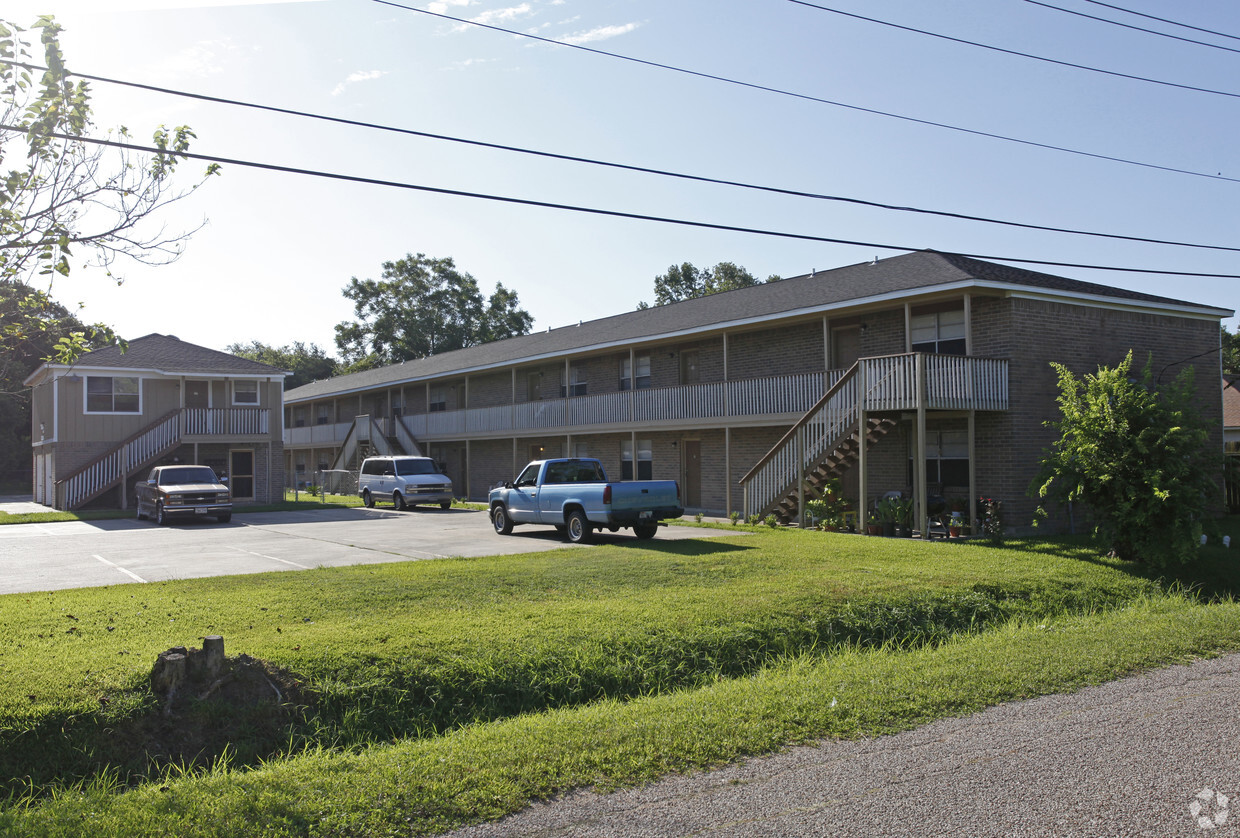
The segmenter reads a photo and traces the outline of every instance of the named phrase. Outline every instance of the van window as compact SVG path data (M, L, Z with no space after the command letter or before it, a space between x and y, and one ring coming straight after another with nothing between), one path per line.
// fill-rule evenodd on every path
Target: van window
M439 473L433 461L429 459L409 458L396 460L396 473L401 476L432 474Z

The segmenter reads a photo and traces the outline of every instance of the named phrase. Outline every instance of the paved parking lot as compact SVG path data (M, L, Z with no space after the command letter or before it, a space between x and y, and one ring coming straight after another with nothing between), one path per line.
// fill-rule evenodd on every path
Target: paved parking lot
M223 526L212 521L187 521L160 528L147 521L120 520L0 526L0 594L372 563L537 552L563 548L590 549L565 543L551 527L517 528L511 536L496 536L484 511L425 508L407 511L356 508L307 512L248 513L235 515L230 523ZM687 539L725 532L682 527L661 527L657 539ZM597 534L599 543L639 544L629 531Z

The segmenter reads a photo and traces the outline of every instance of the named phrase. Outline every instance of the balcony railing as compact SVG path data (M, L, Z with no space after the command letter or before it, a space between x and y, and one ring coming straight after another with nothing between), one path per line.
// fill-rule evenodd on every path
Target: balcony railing
M843 376L843 369L819 373L787 375L744 380L624 391L462 410L403 415L404 428L417 440L447 436L528 433L580 428L777 415L801 415L810 409ZM950 356L926 355L927 407L933 409L1005 410L1007 406L1007 370L1006 361ZM915 409L916 385L911 354L865 359L866 411ZM285 429L286 446L337 445L348 434L352 422Z
M641 389L464 410L407 415L403 418L411 433L418 438L460 434L476 434L544 431L569 427L586 427L765 415L804 413L842 373L838 370L824 373L789 375L743 381L721 382L652 389Z

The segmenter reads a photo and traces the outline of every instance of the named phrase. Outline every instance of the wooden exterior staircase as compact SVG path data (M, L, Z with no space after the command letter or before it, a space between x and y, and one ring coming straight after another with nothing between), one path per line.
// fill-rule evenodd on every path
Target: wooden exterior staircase
M806 471L800 489L795 485L790 486L770 509L761 511L760 515L775 514L780 523L787 524L797 520L802 500L816 499L823 495L823 488L834 479L838 479L858 462L863 441L858 426L854 425L832 446L827 446L831 451L812 468ZM897 425L891 418L867 418L867 430L864 436L864 444L868 449Z
M799 519L804 500L819 496L825 483L857 464L863 452L894 428L903 412L932 410L949 411L1000 411L1008 409L1008 366L1005 360L915 353L860 359L841 376L814 405L742 479L745 517L774 515L783 524ZM865 419L865 431L861 431L862 415Z
M55 505L57 509L71 510L78 508L119 485L131 475L152 464L179 445L181 440L181 410L177 409L156 420L110 450L64 478L56 482ZM122 509L126 500L122 492Z

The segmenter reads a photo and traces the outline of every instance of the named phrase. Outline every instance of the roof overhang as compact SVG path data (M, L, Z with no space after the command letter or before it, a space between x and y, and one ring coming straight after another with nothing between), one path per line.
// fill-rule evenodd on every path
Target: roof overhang
M700 326L587 345L570 349L510 357L496 362L460 367L447 372L437 372L329 391L294 399L284 398L287 406L459 376L487 372L556 359L564 360L644 343L661 342L749 328L779 320L793 320L845 311L871 309L885 305L937 298L955 293L979 290L1006 296L1153 314L1172 314L1192 319L1217 320L1233 316L1232 310L1185 303L1159 302L1039 288L1013 283L968 278L957 281L889 292L767 314L736 318ZM589 322L561 328L587 328Z
M214 379L235 379L281 381L292 373L281 371L261 373L250 373L234 371L221 371L197 370L191 371L169 370L153 367L119 367L44 363L22 382L26 386L34 386L46 380L71 375L94 374L152 376L173 378Z

